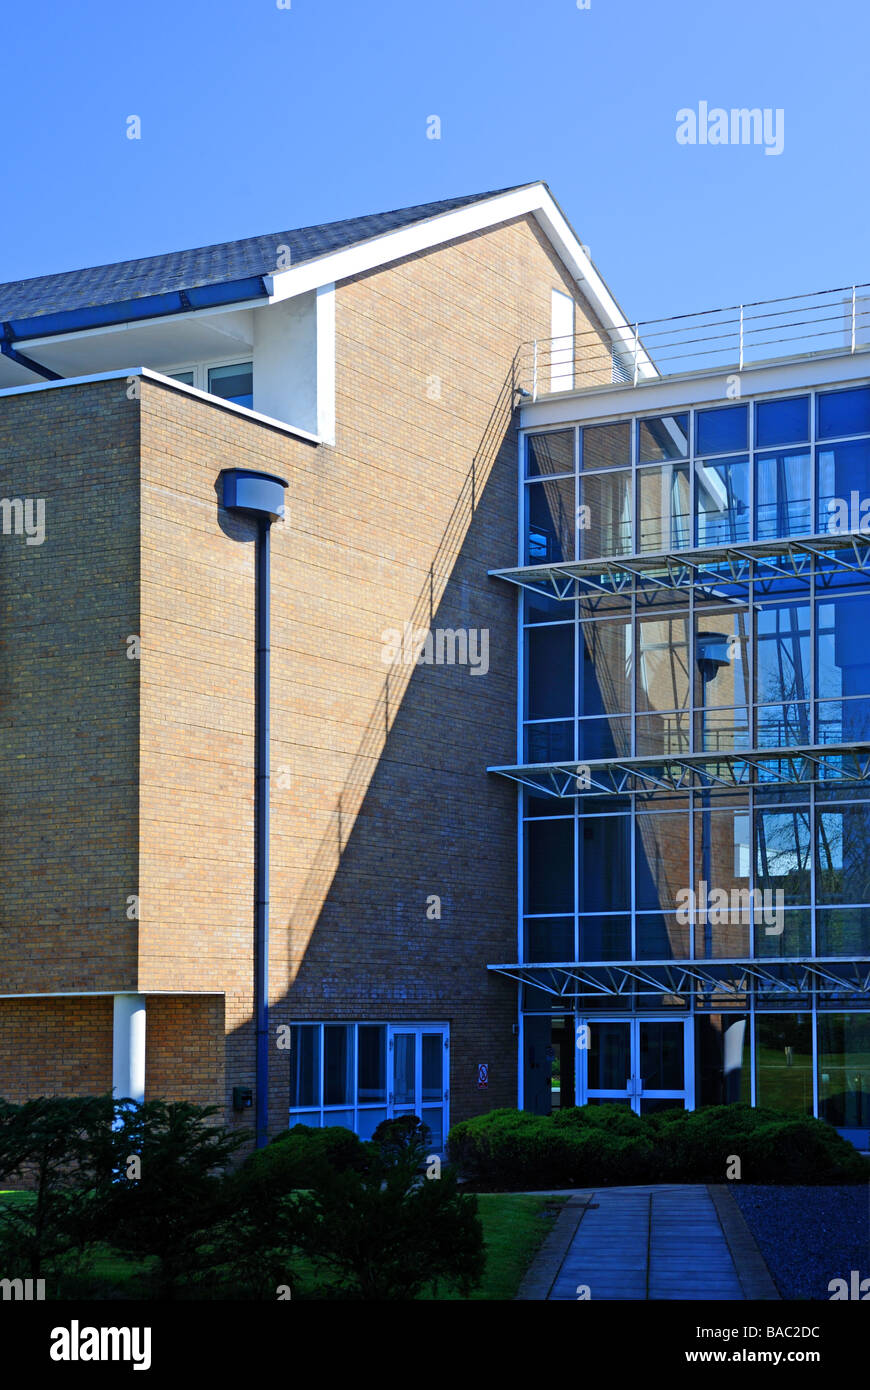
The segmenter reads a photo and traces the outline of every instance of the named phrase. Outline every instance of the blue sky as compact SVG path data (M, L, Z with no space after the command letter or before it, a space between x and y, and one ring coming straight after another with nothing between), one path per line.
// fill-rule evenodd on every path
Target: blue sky
M0 155L0 281L226 240L544 178L630 317L640 319L868 280L870 8L864 0L589 0L588 10L571 0L294 0L287 9L272 0L155 0L137 7L112 0L45 0L39 5L7 5L2 21L4 119ZM767 156L762 145L678 145L676 112L707 106L783 109L783 153ZM440 116L441 140L426 139L427 117ZM127 139L127 117L141 118L141 140Z

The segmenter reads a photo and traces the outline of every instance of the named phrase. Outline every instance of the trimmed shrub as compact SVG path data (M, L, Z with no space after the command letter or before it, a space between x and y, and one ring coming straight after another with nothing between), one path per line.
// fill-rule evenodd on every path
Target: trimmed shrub
M647 1132L645 1121L631 1110L629 1106L616 1103L607 1103L600 1105L566 1108L554 1111L550 1119L557 1126L575 1126L580 1125L585 1128L598 1127L614 1135L622 1135L628 1137L637 1137Z
M299 1124L278 1135L265 1147L250 1154L236 1175L239 1191L252 1187L273 1189L276 1193L284 1194L296 1189L314 1189L321 1184L327 1174L349 1170L362 1171L367 1163L367 1148L353 1131L339 1126L316 1128Z
M431 1132L419 1117L411 1114L381 1121L372 1134L371 1143L385 1156L398 1155L402 1153L413 1154L418 1164L423 1161L431 1141Z
M466 1177L484 1187L511 1189L602 1186L657 1182L726 1182L731 1158L740 1159L740 1179L755 1183L831 1184L869 1180L870 1163L824 1121L738 1104L691 1111L672 1109L642 1117L619 1105L574 1107L543 1117L506 1108L454 1125L447 1140L450 1157Z

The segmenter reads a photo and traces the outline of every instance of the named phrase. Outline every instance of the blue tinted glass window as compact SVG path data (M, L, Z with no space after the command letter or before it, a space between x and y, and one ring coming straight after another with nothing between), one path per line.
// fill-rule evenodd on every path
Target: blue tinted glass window
M870 433L870 388L859 388L833 392L819 393L817 400L817 436L821 439L861 433Z
M624 469L614 472L586 473L581 476L579 485L580 499L578 523L581 558L600 557L632 553L631 469Z
M736 459L725 459L697 464L695 477L697 530L697 542L699 546L721 545L749 538L749 468L748 457Z
M579 827L579 911L586 913L626 910L630 906L631 865L630 860L630 823L626 816L581 817Z
M756 664L756 698L761 703L805 701L810 693L810 610L808 604L789 604L762 605L757 611Z
M773 537L784 537L812 533L811 482L811 459L809 450L790 449L756 456L756 494L755 498L756 538L761 540Z
M745 406L727 407L696 412L696 454L701 455L741 451L747 447L748 411Z
M574 430L567 430L529 436L527 440L526 471L528 476L551 476L571 473L574 469Z
M624 916L591 916L582 918L580 922L580 960L587 961L624 960L631 958L631 919Z
M631 461L631 426L629 421L612 423L583 428L581 441L582 451L582 466L585 470L627 466Z
M526 924L526 960L534 962L572 961L574 957L574 917L558 917L556 918L528 918Z
M637 470L637 503L639 523L638 534L640 552L651 553L689 547L692 543L692 509L690 491L690 470L688 464L669 464L657 466L651 465Z
M803 904L810 900L811 848L810 821L809 811L797 807L784 811L766 810L755 812L755 867L757 888L775 891L782 890L786 904Z
M574 858L574 820L529 821L526 825L526 911L530 913L555 913L574 912L573 864Z
M525 564L567 562L575 558L575 480L571 479L531 482L526 484L527 498L527 523L525 553Z
M860 742L865 741L870 722L870 700L863 698L848 698L840 700L820 700L817 706L818 735L816 742L822 744ZM851 786L839 795L866 794L866 788Z
M866 528L866 504L870 496L870 442L861 440L817 447L818 501L818 532L835 534Z
M679 815L636 812L635 865L635 904L638 911L670 906L673 902L674 884L681 885L689 883L689 837L688 810Z
M676 415L642 419L637 424L638 463L663 462L673 459L688 457L688 445L689 415L685 413Z
M527 633L527 717L533 719L557 718L574 713L574 624L532 628Z
M867 638L870 633L870 592L839 596L833 601L825 600L817 603L817 694L824 697L844 697L865 696L870 694L870 655Z
M820 833L817 837L816 852L817 898L819 902L861 904L870 901L870 868L866 848L870 834L870 803L832 808L819 813Z
M795 442L801 442L809 438L809 397L803 396L785 398L780 400L757 402L756 407L755 436L756 447L766 447Z
M573 603L558 600L546 594L528 589L525 592L525 603L524 614L525 622L530 624L562 621L573 616Z
M222 367L210 368L208 372L209 392L220 398L249 408L253 408L253 374L252 363L248 362Z

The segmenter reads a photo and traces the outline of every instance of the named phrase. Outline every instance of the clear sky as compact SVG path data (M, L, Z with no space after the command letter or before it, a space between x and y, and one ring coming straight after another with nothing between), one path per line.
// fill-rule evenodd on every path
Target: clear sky
M3 117L0 129L0 281L180 249L540 179L545 179L629 316L647 318L870 279L868 148L870 144L870 6L867 0L592 0L582 10L575 0L288 0L188 0L40 0L39 5L6 0L0 23ZM782 153L767 155L763 145L677 143L678 110L756 107L781 111ZM427 139L427 119L440 117L441 139ZM141 140L127 138L129 116L141 119Z

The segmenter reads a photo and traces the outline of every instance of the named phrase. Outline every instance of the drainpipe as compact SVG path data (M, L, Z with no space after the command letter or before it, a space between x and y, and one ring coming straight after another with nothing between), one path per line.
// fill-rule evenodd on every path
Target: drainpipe
M256 675L255 698L255 941L254 1004L256 1035L256 1073L255 1096L256 1146L261 1149L268 1141L269 1049L269 852L270 772L269 749L270 710L270 526L284 515L284 492L287 482L278 476L245 469L223 471L223 505L229 511L247 516L257 522L256 559Z

